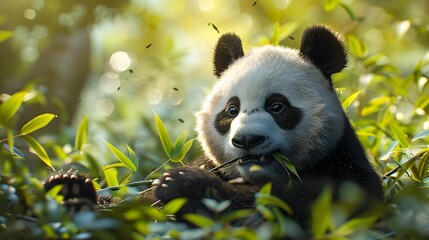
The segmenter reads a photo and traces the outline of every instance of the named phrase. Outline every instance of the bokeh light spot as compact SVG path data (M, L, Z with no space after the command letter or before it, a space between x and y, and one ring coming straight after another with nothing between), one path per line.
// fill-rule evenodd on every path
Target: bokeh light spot
M24 12L24 17L29 20L33 20L36 16L36 11L33 9L26 9Z
M113 93L117 92L117 90L121 85L120 80L118 74L110 72L107 73L101 76L99 83L100 88L105 92L110 94Z
M113 102L109 99L100 99L96 104L96 109L99 115L103 116L101 117L106 117L110 116L113 112L115 107L114 106Z
M147 95L149 103L153 105L159 104L162 100L163 99L163 95L161 91L158 89L153 89L149 91Z
M122 51L118 51L118 52L113 53L110 59L110 64L113 69L114 70L118 72L122 72L126 70L130 67L132 62L130 57L127 53Z
M202 11L208 11L212 9L214 5L214 1L212 0L199 0L199 6Z

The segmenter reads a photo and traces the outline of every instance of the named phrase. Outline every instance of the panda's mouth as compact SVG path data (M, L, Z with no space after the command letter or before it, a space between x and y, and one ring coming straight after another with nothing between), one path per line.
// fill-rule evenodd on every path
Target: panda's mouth
M270 154L251 156L246 156L242 157L242 161L241 161L240 165L250 164L254 164L263 165L270 163L273 159L273 155L271 152Z

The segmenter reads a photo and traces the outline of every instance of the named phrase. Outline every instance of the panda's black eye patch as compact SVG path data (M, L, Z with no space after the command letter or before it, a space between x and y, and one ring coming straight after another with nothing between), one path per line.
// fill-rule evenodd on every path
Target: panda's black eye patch
M229 130L232 122L235 117L239 114L240 110L240 101L238 97L231 97L226 104L224 109L216 115L215 123L214 124L215 128L219 133L223 135L227 133Z
M265 110L273 117L275 121L281 128L286 129L293 129L300 121L302 117L302 111L298 108L292 106L288 99L284 95L277 93L271 95L266 99L265 104Z

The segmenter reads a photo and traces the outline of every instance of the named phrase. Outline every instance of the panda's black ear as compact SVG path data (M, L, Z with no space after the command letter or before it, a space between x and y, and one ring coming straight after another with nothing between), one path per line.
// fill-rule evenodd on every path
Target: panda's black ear
M222 72L226 70L229 66L231 64L236 60L244 55L241 39L237 35L230 33L221 36L215 48L214 57L214 74L219 78Z
M300 51L301 56L311 62L323 73L326 78L330 79L332 74L336 73L340 71L345 67L347 62L346 57L346 50L342 41L338 34L333 31L329 28L325 26L320 25L316 25L308 28L304 31L301 42Z

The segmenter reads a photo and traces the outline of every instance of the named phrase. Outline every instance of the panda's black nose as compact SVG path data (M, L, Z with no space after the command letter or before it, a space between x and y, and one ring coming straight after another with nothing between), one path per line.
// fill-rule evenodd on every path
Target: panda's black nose
M265 137L264 136L256 135L244 135L240 136L236 136L232 139L232 143L235 147L247 150L249 150L261 144L265 141Z

